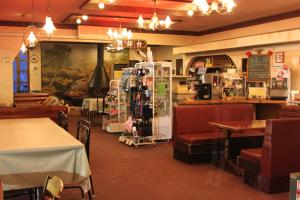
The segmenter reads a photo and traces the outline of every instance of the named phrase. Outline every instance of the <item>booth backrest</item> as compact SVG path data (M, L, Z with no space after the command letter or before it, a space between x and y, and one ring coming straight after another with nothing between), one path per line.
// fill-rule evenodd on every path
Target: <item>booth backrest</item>
M173 135L175 136L180 134L193 133L210 132L219 131L219 130L208 125L208 122L221 121L235 121L239 120L246 121L253 120L254 114L254 109L252 104L218 104L216 105L184 105L174 106L173 129Z
M58 112L62 110L66 113L67 113L68 110L67 107L63 106L35 106L33 107L22 107L4 108L0 108L0 119L4 119L21 118L31 118L48 117L57 122Z
M290 173L300 171L300 122L300 118L286 118L284 119L277 119L267 120L266 129L263 146L261 165L261 173L262 177L270 178L279 177L288 177Z
M300 118L300 106L296 106L284 105L286 106L281 106L281 108L279 112L279 118Z

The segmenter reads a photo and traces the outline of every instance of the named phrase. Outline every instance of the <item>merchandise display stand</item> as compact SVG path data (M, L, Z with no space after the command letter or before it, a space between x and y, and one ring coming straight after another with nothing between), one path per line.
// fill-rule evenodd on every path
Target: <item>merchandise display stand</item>
M171 133L172 101L171 88L172 88L171 71L172 67L170 62L157 62L153 63L137 63L135 67L127 70L127 85L130 102L130 110L131 122L127 122L133 126L128 132L124 132L119 138L119 141L129 145L133 145L137 147L141 145L154 145L159 141L167 141L171 138Z
M111 80L110 83L110 89L105 101L104 112L107 114L103 116L102 123L102 129L108 132L113 133L117 133L124 132L125 130L123 124L126 120L127 116L127 108L126 100L127 96L126 93L122 92L121 88L120 87L120 80Z

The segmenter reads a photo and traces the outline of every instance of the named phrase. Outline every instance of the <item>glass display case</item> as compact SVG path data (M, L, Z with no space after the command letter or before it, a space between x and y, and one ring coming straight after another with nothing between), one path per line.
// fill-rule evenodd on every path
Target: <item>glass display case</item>
M172 64L169 62L146 62L142 63L137 63L134 68L128 70L130 80L128 80L129 86L128 94L130 101L129 111L132 122L132 126L128 132L124 133L120 136L119 141L131 145L137 146L141 145L154 144L160 140L169 140L172 136L172 95L171 91L172 85L172 79L171 74Z
M123 124L126 121L127 117L127 102L126 104L127 97L126 93L123 92L121 88L120 81L121 80L111 80L110 83L110 89L108 95L105 99L104 113L105 113L102 118L102 129L106 131L111 133L115 133L124 132L125 130Z

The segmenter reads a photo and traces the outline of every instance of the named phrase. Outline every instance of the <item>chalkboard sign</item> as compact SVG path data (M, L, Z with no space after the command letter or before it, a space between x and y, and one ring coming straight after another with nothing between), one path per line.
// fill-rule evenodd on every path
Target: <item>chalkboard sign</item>
M270 59L269 55L252 55L252 56L248 58L247 75L247 81L250 82L268 82L270 79Z

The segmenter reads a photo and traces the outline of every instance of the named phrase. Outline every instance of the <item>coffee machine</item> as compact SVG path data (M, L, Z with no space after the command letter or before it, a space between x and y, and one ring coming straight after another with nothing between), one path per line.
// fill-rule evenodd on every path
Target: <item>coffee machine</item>
M209 83L200 83L197 87L196 99L199 100L208 100L212 99L212 85Z

